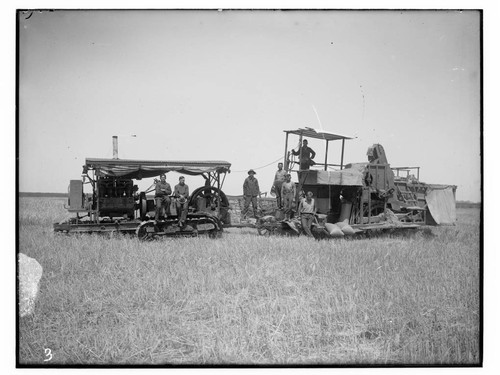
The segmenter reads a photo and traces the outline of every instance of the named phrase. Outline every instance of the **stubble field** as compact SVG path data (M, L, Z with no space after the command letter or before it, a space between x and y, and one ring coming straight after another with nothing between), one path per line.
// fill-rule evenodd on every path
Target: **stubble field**
M60 365L367 365L453 364L470 365L480 364L480 211L474 208L458 209L458 225L409 234L395 234L371 238L316 241L308 238L260 237L254 229L229 229L219 239L199 238L167 239L144 243L131 236L61 235L52 233L52 224L66 215L63 206L65 198L19 198L19 251L37 260L44 267L40 291L34 314L18 320L19 364Z

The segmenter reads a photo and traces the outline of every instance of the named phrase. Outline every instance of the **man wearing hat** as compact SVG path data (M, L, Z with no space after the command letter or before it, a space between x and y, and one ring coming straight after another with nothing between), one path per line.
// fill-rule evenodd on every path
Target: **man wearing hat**
M245 217L249 208L251 202L252 204L255 219L258 215L257 214L258 210L257 205L257 196L259 196L260 192L258 181L254 176L256 173L252 168L248 172L248 176L245 180L243 186L244 204L244 208L242 214L243 217Z
M166 182L166 178L165 174L160 174L160 181L156 182L155 189L155 220L158 221L160 216L164 216L169 213L170 201L170 195L172 191L169 183ZM168 211L165 213L165 209Z

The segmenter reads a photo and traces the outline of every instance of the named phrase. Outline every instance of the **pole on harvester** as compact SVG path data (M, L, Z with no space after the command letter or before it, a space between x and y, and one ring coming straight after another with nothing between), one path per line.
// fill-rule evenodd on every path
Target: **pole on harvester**
M344 149L345 139L342 139L342 143L341 158L341 163L340 168L342 171L343 167L344 151Z
M301 170L302 162L303 149L302 144L303 138L302 131L299 136L299 147L300 151L299 156L299 171Z
M328 154L328 150L329 142L330 141L326 140L326 144L325 157L325 164L324 169L326 172L327 168Z
M289 164L287 148L288 146L288 138L289 134L287 131L286 134L285 146L284 159L284 167L285 171L289 172L288 164Z

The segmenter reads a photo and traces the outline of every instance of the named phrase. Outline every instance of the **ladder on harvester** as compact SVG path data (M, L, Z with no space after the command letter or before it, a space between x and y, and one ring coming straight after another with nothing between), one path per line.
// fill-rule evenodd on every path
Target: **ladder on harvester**
M406 184L396 184L398 194L406 204L413 206L418 206L418 202L417 197L414 191Z
M421 221L425 222L426 210L426 206L423 207L419 206L418 201L417 194L406 184L399 184L395 183L399 197L401 197L405 204L405 209L409 212L408 215L412 222Z

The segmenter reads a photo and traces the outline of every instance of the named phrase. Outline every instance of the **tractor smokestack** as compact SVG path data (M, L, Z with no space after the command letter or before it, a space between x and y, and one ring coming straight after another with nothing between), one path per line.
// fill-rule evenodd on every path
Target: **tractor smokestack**
M113 141L113 159L118 159L118 136L114 136L112 137Z

